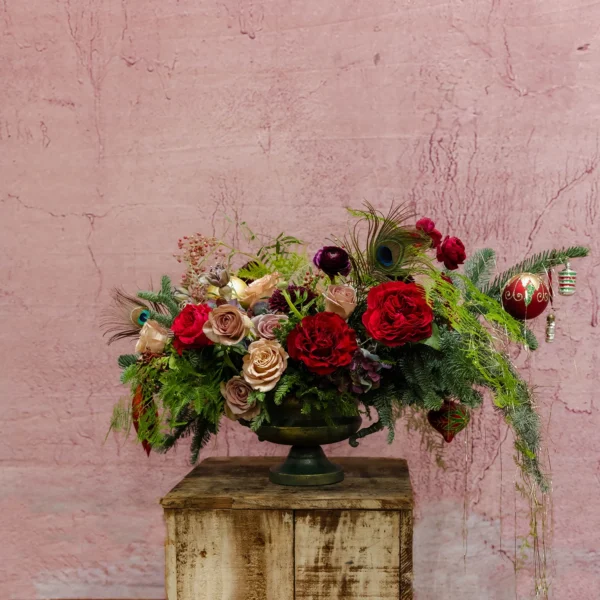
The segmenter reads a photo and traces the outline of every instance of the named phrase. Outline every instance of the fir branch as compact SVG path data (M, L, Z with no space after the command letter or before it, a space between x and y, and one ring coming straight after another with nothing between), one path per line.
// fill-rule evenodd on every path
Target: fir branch
M117 360L119 368L125 369L128 367L137 363L139 356L138 354L125 354L119 356Z
M190 460L191 464L195 464L197 462L201 449L207 444L210 439L211 435L216 434L218 430L218 424L213 423L204 419L199 418L194 422L193 429L192 440L190 448Z
M510 278L522 272L528 272L536 274L542 273L552 268L568 262L570 259L586 257L589 253L589 248L578 246L574 246L568 248L549 250L539 253L513 266L495 278L492 283L486 286L483 290L485 294L499 300L504 286Z
M170 329L173 323L173 317L151 310L150 312L149 319L154 320L163 326Z
M149 291L141 291L137 293L139 298L165 306L168 310L173 318L179 314L180 308L178 303L175 297L170 278L166 275L161 278L161 289L159 292Z
M496 256L494 250L489 248L485 248L477 251L466 261L464 270L465 274L471 281L476 288L480 290L488 284L491 276L496 264Z

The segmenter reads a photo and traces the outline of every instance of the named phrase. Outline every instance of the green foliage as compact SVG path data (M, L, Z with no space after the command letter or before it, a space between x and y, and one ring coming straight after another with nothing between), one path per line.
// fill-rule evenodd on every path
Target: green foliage
M479 291L488 284L496 264L496 256L494 250L487 248L476 251L466 262L464 269L465 275Z
M277 237L260 247L257 252L255 260L249 262L237 272L238 276L245 279L257 279L272 272L278 272L285 281L291 281L303 274L311 266L305 254L297 252L292 249L297 246L302 246L302 241L297 238L280 233ZM245 229L250 241L255 241L257 237L246 225Z
M538 274L565 263L570 259L588 256L590 250L585 247L576 246L557 250L548 250L537 254L516 264L495 278L492 283L486 286L483 290L488 296L499 300L504 286L511 277L523 272L527 272Z
M159 378L160 387L159 396L175 419L187 405L193 406L194 412L211 423L217 424L223 413L223 399L220 392L221 368L214 369L207 355L206 361L202 363L202 370L198 370L185 356L180 357L176 354L172 354L169 360L169 367Z
M120 355L117 360L119 366L123 369L135 364L138 361L139 355L135 354L126 354L124 355Z
M260 427L266 423L270 423L270 416L267 407L266 403L261 406L261 412L251 421L250 428L252 432L257 432Z
M147 301L163 306L168 310L170 317L155 311L151 311L150 317L166 327L170 327L174 318L179 314L180 310L179 304L175 297L170 278L166 275L161 278L161 288L159 292L149 291L142 291L138 292L138 297Z
M193 465L197 462L200 451L206 445L210 439L211 435L218 433L218 424L204 419L198 418L192 427L192 440L190 448L190 461Z
M279 381L274 391L274 403L279 406L286 397L290 394L293 388L301 383L302 378L299 372L294 372L290 373L286 372Z

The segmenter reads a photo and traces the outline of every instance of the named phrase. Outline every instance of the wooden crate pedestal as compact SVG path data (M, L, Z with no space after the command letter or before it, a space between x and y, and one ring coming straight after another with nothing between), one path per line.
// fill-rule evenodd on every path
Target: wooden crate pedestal
M343 483L315 488L297 488L278 486L268 481L268 469L281 458L209 458L196 468L162 500L167 527L166 554L166 585L169 600L412 600L412 495L407 467L404 460L361 458L336 459L347 475Z

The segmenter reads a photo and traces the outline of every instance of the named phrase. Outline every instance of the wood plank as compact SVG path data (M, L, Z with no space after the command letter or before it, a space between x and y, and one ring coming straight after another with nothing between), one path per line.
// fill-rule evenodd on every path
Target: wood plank
M176 513L171 510L165 510L164 515L166 530L166 536L164 544L165 552L165 589L167 600L177 600L177 570L176 547Z
M405 510L400 512L400 567L399 571L400 575L400 600L413 600L413 516L412 511Z
M294 600L293 551L293 515L291 511L242 511L214 510L208 511L178 510L172 512L175 534L174 539L176 564L167 565L167 571L175 581L176 598L169 596L168 600ZM170 595L174 585L171 580Z
M237 457L233 458L211 458L204 461L193 470L170 492L161 501L164 508L223 509L258 509L295 510L342 509L379 510L412 509L413 499L406 461L397 459L367 458L362 457L338 458L333 459L345 469L346 477L344 481L336 485L317 487L288 487L271 484L268 479L268 468L280 462L283 458L271 457Z
M295 529L295 554L296 600L368 600L398 600L400 591L399 574L400 546L400 513L396 511L353 511L297 511Z

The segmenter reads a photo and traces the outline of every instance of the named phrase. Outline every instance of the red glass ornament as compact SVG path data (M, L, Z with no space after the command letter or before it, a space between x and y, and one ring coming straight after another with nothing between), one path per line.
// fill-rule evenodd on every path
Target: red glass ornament
M450 443L458 433L464 429L468 425L470 418L470 414L467 408L462 404L448 400L444 400L444 402L439 410L432 410L428 412L427 417L430 424L433 428L441 434L446 442Z
M534 318L540 315L546 308L550 300L550 293L548 288L541 278L537 275L530 273L522 273L512 277L505 285L502 294L502 303L505 310L513 317L520 320L525 320Z

